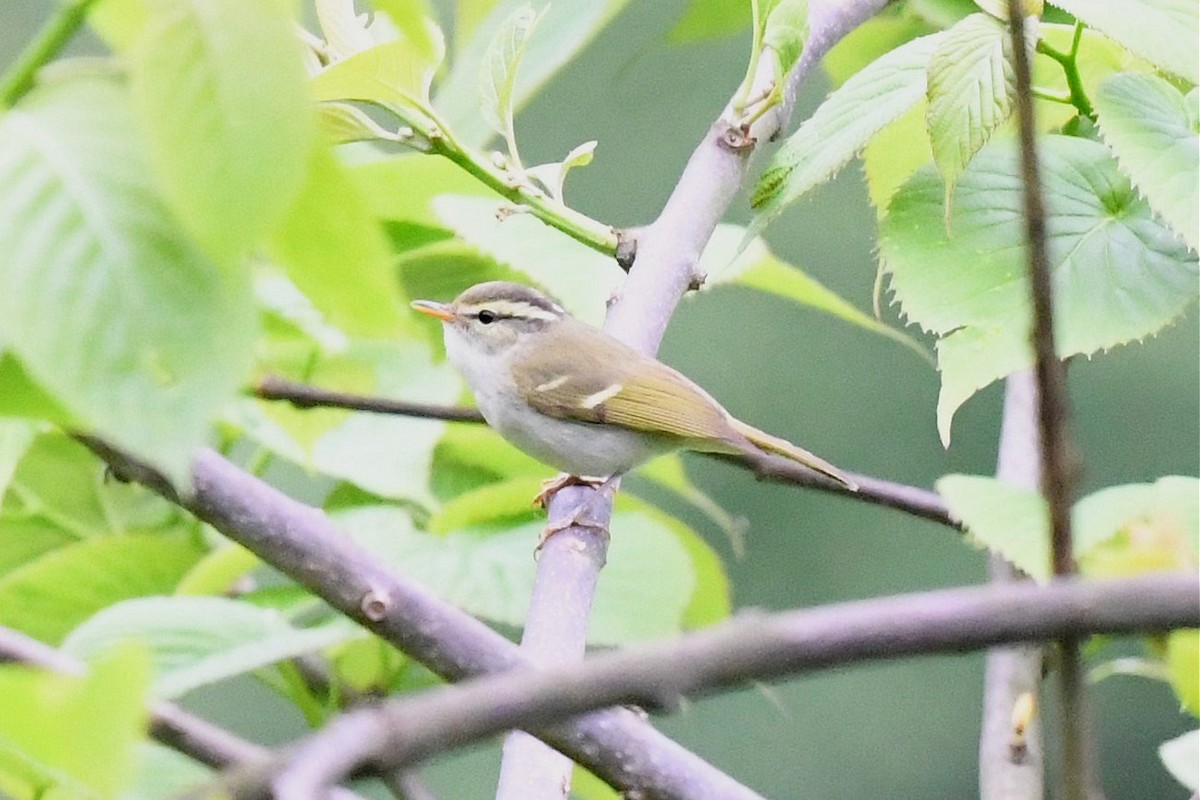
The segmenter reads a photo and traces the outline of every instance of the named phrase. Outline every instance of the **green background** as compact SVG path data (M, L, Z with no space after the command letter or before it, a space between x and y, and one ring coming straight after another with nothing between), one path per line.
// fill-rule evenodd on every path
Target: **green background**
M668 332L661 356L708 388L736 415L801 443L844 467L926 487L947 472L993 472L1002 392L996 385L967 403L957 416L952 447L943 451L935 430L936 373L905 348L822 315L742 289L720 288L683 302ZM780 798L974 797L983 657L967 655L855 667L694 702L661 725L670 735L768 796ZM645 224L658 212L688 156L742 77L749 33L693 45L667 45L665 35L685 5L679 0L636 0L517 117L518 135L527 163L555 160L580 141L599 139L595 163L571 176L567 199L587 214L617 226ZM944 528L893 512L797 489L761 484L732 467L692 459L687 462L698 483L726 508L750 521L745 557L735 558L719 531L684 508L679 511L725 554L737 608L780 609L981 581L986 559ZM1143 345L1122 348L1070 367L1076 438L1085 462L1081 491L1169 474L1197 474L1200 424L1197 320L1194 308L1185 319ZM874 272L874 220L858 167L852 165L838 180L780 218L766 233L773 249L864 309L869 307ZM1165 685L1114 677L1090 692L1100 738L1104 784L1110 798L1186 797L1157 762L1156 745L1192 725ZM278 742L302 732L301 718L258 684L245 679L220 689L197 692L188 705L248 736ZM443 798L488 797L492 793L499 749L489 746L431 764L425 773ZM6 63L49 11L46 0L6 0L0 23L0 63ZM797 119L812 111L828 87L820 79L811 81L798 102ZM741 198L728 221L747 221L747 203ZM1047 733L1055 735L1052 691L1047 696Z

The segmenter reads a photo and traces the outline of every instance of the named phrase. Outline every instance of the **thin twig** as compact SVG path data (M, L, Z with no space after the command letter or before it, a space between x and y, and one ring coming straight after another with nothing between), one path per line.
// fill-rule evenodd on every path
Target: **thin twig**
M1053 575L1066 577L1075 571L1072 549L1071 512L1077 460L1070 444L1070 425L1065 366L1056 353L1054 325L1053 292L1045 234L1045 212L1035 140L1035 127L1029 58L1025 43L1025 22L1021 0L1009 0L1009 17L1012 39L1027 245L1027 254L1033 315L1033 331L1042 471L1042 490L1049 508ZM1066 636L1061 642L1060 676L1062 689L1063 797L1072 800L1101 796L1089 730L1081 660L1077 640Z
M380 563L378 558L344 535L321 510L300 503L239 468L212 450L201 450L192 463L192 485L178 492L159 471L93 437L79 436L80 441L107 462L116 478L138 482L185 508L269 564L450 682L532 665L514 644L480 621L445 602ZM538 736L586 767L618 790L666 800L682 800L702 796L720 800L761 800L759 795L663 735L632 711L609 708L536 732Z
M592 709L616 703L675 705L688 695L746 686L749 681L779 679L819 669L934 653L961 653L989 646L1101 633L1150 633L1200 625L1200 609L1193 574L1180 572L1105 582L1068 578L1043 586L1027 583L958 588L851 602L773 614L746 615L671 642L595 656L582 662L492 676L343 715L278 758L267 769L251 769L224 787L241 800L265 797L268 788L290 800L316 800L327 785L349 776L365 764L398 768L514 727L537 728Z
M47 23L0 77L0 110L11 107L34 86L37 71L58 54L85 22L89 8L96 0L67 0L56 11Z
M270 401L285 401L299 409L322 408L335 408L440 420L479 423L484 422L482 415L475 408L411 402L379 397L359 395L329 390L275 376L268 376L259 380L251 392L257 398Z

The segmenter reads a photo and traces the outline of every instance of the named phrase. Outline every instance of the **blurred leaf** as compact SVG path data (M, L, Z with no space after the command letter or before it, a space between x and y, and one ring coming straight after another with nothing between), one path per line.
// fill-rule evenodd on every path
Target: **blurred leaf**
M232 398L250 369L255 314L244 275L224 274L179 232L169 211L158 201L137 149L137 129L123 90L105 80L79 80L37 90L0 119L0 255L0 324L5 339L33 378L85 424L113 443L149 460L177 479L184 475L192 450L202 442L217 408Z
M515 132L513 126L514 96L517 73L529 39L538 20L538 16L530 4L525 4L513 11L503 22L485 51L479 78L480 92L484 117L490 127L505 139L509 146L510 156L518 167L520 163L517 153Z
M102 611L74 630L63 643L63 651L87 660L118 642L137 641L149 648L156 671L152 691L160 699L178 698L197 688L211 684L366 635L365 631L345 619L313 628L295 628L276 613L236 600L212 597L147 597L124 601Z
M997 143L982 150L959 181L953 236L928 221L943 218L943 190L937 174L925 167L896 194L880 226L880 259L906 316L937 335L942 384L938 407L938 427L944 444L948 444L953 412L978 389L1033 362L1028 337L1030 314L1024 252L1013 244L1024 239L1020 174L1011 142ZM1154 216L1119 172L1103 145L1075 137L1047 136L1041 140L1040 153L1045 195L1049 262L1055 287L1057 344L1060 357L1090 353L1153 334L1176 318L1195 299L1196 259Z
M985 14L973 14L957 24L947 32L931 55L928 63L927 112L926 119L934 160L945 184L946 223L950 225L955 184L962 172L995 131L1012 113L1015 107L1015 77L1012 66L1011 38L1005 25ZM1031 44L1036 41L1036 33L1028 38Z
M60 547L0 577L0 624L19 630L51 644L56 644L77 625L108 606L128 598L170 593L179 581L199 560L201 553L194 545L180 537L151 534L130 534L122 536L98 537Z
M440 534L449 533L485 523L512 520L526 521L538 516L531 502L541 489L541 479L535 476L522 476L491 483L459 495L445 503L440 510L432 515L426 526L428 532Z
M497 202L483 198L442 195L434 199L434 207L442 223L471 245L499 262L527 275L557 298L568 311L587 322L597 325L604 318L605 302L621 281L623 273L610 257L603 255L550 227L531 215L518 213L497 220Z
M69 413L28 375L15 354L0 349L0 417L23 417L48 421L64 427L75 427L75 423Z
M512 109L518 112L551 77L583 50L626 4L629 0L599 0L595 2L572 2L552 3L547 0L536 0L531 4L539 16L538 36L528 42L522 69L513 91ZM493 5L489 14L477 25L469 41L461 41L449 72L441 83L434 104L458 139L468 146L483 148L490 138L490 128L480 113L478 88L480 71L489 45L504 22L518 8L527 4L528 0L502 0Z
M750 227L751 233L757 233L785 208L814 188L828 181L885 126L902 115L925 96L926 88L926 66L930 56L945 34L934 34L913 40L884 55L861 70L827 98L812 116L790 137L773 157L754 190L751 203L757 214Z
M678 453L671 453L656 458L638 467L636 475L670 491L702 513L724 533L735 553L740 556L744 551L744 540L748 522L744 517L734 517L690 479L685 469L683 461Z
M149 678L148 663L143 652L125 646L97 660L86 677L60 675L21 665L0 665L0 705L5 709L0 718L0 782L17 796L52 797L117 798L128 785L136 770L136 749L146 729L147 715L144 698Z
M455 21L453 27L457 46L469 40L473 37L479 26L488 16L500 0L458 0L455 4Z
M334 514L338 525L390 564L446 600L475 615L504 624L520 626L524 620L531 595L536 564L532 553L545 522L541 520L502 530L477 529L439 536L413 530L408 514L399 509L380 506L359 508ZM680 631L697 582L691 556L674 531L643 512L618 511L612 520L612 542L603 580L598 586L588 638L593 645L619 644L656 638Z
M822 60L822 64L835 88L843 84L851 77L872 62L903 44L916 38L933 32L934 28L902 6L890 6L860 25L836 43Z
M1172 685L1180 701L1181 706L1195 717L1200 717L1200 630L1196 629L1174 630L1169 636L1166 657L1170 672ZM1193 747L1193 755L1198 751ZM1191 788L1196 789L1194 783Z
M358 692L387 692L393 689L394 679L400 675L408 662L405 656L388 643L375 636L369 636L345 644L336 648L330 659L330 665L336 671L336 677Z
M277 0L156 0L147 4L149 19L129 57L132 100L147 138L151 160L159 185L184 226L218 259L245 254L281 221L303 183L316 126L305 87L305 77L287 3Z
M411 136L401 136L399 130L385 129L361 109L349 103L332 102L318 104L317 111L318 121L323 132L333 144L380 140L403 144L423 152L428 151L431 143L415 134Z
M1195 756L1200 747L1200 728L1185 733L1160 745L1158 750L1161 761L1174 778L1188 790L1194 793L1200 790L1200 761Z
M915 15L929 24L941 29L949 28L965 17L977 11L978 7L973 0L909 0L909 5Z
M119 53L127 53L139 40L149 18L148 0L99 0L89 9L87 17L88 23L110 48Z
M170 800L191 791L195 791L213 778L214 772L209 768L175 750L152 742L141 742L137 749L137 769L132 785L121 794L121 800Z
M598 777L579 764L575 764L573 770L571 778L571 800L622 800L619 793ZM702 0L695 0L693 7L708 4Z
M667 34L668 41L675 43L691 43L729 35L749 26L751 22L751 7L750 0L689 0L683 14Z
M0 418L0 508L3 508L3 501L10 481L19 463L37 436L37 430L32 423L20 420L9 420Z
M1101 31L1133 52L1160 67L1187 79L1193 84L1200 82L1200 65L1196 53L1196 43L1200 36L1200 13L1194 0L1050 0L1051 4L1063 9L1088 25Z
M398 325L398 286L392 272L392 253L381 228L328 147L319 146L314 151L306 183L273 240L272 254L286 267L289 278L333 324L351 334L369 336L394 336Z
M1187 97L1165 80L1152 75L1119 74L1104 83L1094 98L1101 133L1105 142L1117 157L1118 164L1153 209L1194 249L1200 249L1200 123L1197 106L1197 91L1194 87Z
M430 158L410 154L374 160L345 168L377 218L445 229L432 204L435 195L448 194L498 198L493 192L448 159ZM404 186L406 191L397 191L398 186Z
M175 595L221 595L229 592L235 583L258 567L261 563L256 555L240 545L230 542L215 547L198 560L178 582L174 589Z
M495 477L532 476L549 477L549 468L519 450L504 440L498 433L484 425L449 425L438 445L437 456L439 468L452 465L475 467Z
M927 361L931 360L924 348L910 337L861 311L798 268L781 260L771 253L762 239L755 237L747 240L750 235L741 225L719 224L700 258L699 269L708 276L710 285L730 284L749 287L829 314L849 323L894 340L914 351Z

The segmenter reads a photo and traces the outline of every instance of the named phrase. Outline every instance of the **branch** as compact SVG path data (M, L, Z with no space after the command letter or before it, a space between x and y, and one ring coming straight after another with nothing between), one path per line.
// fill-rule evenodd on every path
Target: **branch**
M1043 779L1044 763L1038 698L1042 675L1042 648L1025 646L990 649L986 657L979 755L980 800L1041 800L1044 796ZM1007 378L996 478L1010 485L1035 491L1040 481L1036 386L1030 371L1021 371ZM994 553L989 558L990 579L994 584L1024 580L1022 574L1001 556Z
M1027 583L950 589L830 605L775 614L749 614L671 643L600 655L576 663L485 678L343 715L265 768L255 768L234 777L225 788L242 800L268 797L268 791L291 800L320 798L322 789L370 763L374 768L408 766L425 758L514 727L541 727L591 709L618 703L676 705L683 697L701 692L742 687L755 680L773 680L819 669L900 657L938 653L960 653L989 646L1093 634L1156 633L1200 624L1200 610L1193 573L1157 574L1131 579L1098 582L1066 577L1043 587Z
M210 450L200 450L192 464L193 483L185 492L177 493L161 473L95 438L83 436L79 439L110 465L117 478L138 482L185 508L274 567L450 682L531 665L515 645L488 626L379 564L377 559L338 530L323 512L292 499ZM684 800L701 796L721 800L761 800L760 796L666 737L632 711L610 708L537 732L538 736L580 763L619 790L668 800Z
M768 455L755 459L709 453L698 453L705 457L734 464L752 470L758 479L833 493L854 500L889 507L932 521L958 528L961 524L952 517L944 502L936 492L857 473L848 474L859 485L858 491L853 491L789 460ZM288 402L299 409L326 407L462 422L483 423L483 419L477 410L465 407L415 403L379 397L358 395L329 390L275 376L268 376L261 379L252 391L253 396L263 400Z
M0 110L10 108L34 86L37 71L57 55L85 22L89 8L95 0L67 0L5 71L0 77Z
M1046 243L1044 206L1035 141L1035 127L1029 56L1025 44L1023 4L1020 0L1009 0L1009 17L1012 39L1029 275L1033 314L1033 339L1038 405L1038 423L1041 452L1042 490L1049 507L1053 574L1060 577L1075 572L1072 550L1071 511L1076 458L1070 444L1065 366L1056 353L1053 312L1053 290ZM1068 635L1061 642L1062 657L1059 672L1062 692L1063 778L1063 797L1069 800L1100 797L1101 793L1087 717L1081 660L1076 639Z
M757 119L747 132L734 122L738 97L733 97L693 153L657 219L638 233L634 262L607 313L604 330L645 355L655 354L677 303L689 288L703 280L696 267L703 249L744 184L756 142L774 139L791 113L798 87L833 44L884 6L887 0L843 0L813 3L809 11L809 36L802 58L789 76L783 103ZM558 491L546 505L551 526L560 531L548 539L539 560L532 600L525 622L522 644L536 661L554 663L583 656L594 589L606 558L614 485L606 491L574 486ZM570 784L570 765L518 731L505 742L497 800L556 800ZM770 57L761 59L749 93L755 95L773 88L775 70Z

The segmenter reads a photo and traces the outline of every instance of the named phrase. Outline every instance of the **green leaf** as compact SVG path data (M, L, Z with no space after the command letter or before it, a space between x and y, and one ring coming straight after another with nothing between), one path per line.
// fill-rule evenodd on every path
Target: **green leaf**
M151 534L132 534L123 536L98 537L61 547L0 577L0 625L11 627L55 645L77 625L99 611L121 600L148 595L169 593L200 557L200 551L185 539Z
M916 173L895 197L880 225L880 259L906 316L939 336L938 355L942 378L937 424L944 443L948 443L953 412L979 388L1033 362L1028 337L1030 315L1024 249L1013 245L1024 240L1020 171L1011 142L997 142L978 153L957 187L953 237L928 221L943 218L943 189L936 173L928 167ZM1046 136L1039 146L1046 207L1047 246L1055 292L1057 345L1060 357L1091 353L1153 334L1176 318L1195 299L1196 259L1153 215L1119 171L1103 145L1077 137Z
M1144 196L1152 209L1180 234L1192 249L1200 249L1200 120L1197 115L1197 90L1193 89L1187 98L1168 82L1154 75L1119 74L1104 83L1094 98L1102 138L1116 156L1121 169Z
M684 12L667 34L668 41L675 43L691 43L726 36L748 27L751 21L751 8L749 0L689 0Z
M1007 120L1015 108L1015 77L1012 67L1011 38L1005 25L985 14L972 14L950 29L930 56L928 67L927 108L926 119L934 160L945 183L947 219L949 225L954 188L958 177L999 126Z
M1168 476L1152 484L1132 484L1106 488L1079 500L1072 510L1073 554L1083 574L1093 577L1137 574L1152 570L1195 570L1200 537L1200 486L1195 478ZM1000 554L1036 580L1044 581L1050 578L1050 557L1049 522L1045 502L1038 492L1013 487L994 478L964 475L947 475L936 483L937 492L945 499L953 515L964 522L972 541Z
M874 135L921 100L926 93L926 63L945 34L935 34L913 40L884 55L861 70L827 98L812 116L790 137L773 157L754 190L750 205L758 211L750 230L756 233L785 208L814 188L828 181L865 146Z
M0 417L21 417L48 421L65 428L77 427L77 424L66 410L28 375L18 358L13 353L0 350Z
M397 283L392 272L392 252L382 229L328 147L319 146L314 151L306 183L273 239L272 254L286 269L289 278L333 324L351 334L380 337L394 335L399 324Z
M536 565L532 552L545 522L540 520L504 530L474 530L439 536L413 530L408 514L400 509L379 506L354 509L334 514L338 525L382 558L446 600L475 615L504 624L521 626L526 616ZM599 584L589 631L589 642L595 645L621 644L664 636L681 630L697 581L689 553L674 531L644 512L618 511L612 521L613 536L603 581Z
M296 628L273 611L261 609L242 601L215 597L148 597L129 600L104 610L74 630L63 643L63 650L86 660L122 641L138 641L149 648L155 668L154 695L162 699L178 698L197 688L270 666L277 662L366 636L366 631L343 619L314 628Z
M544 186L550 195L562 202L565 179L571 169L588 165L592 162L598 141L592 140L581 144L570 150L561 162L553 162L539 165L526 169L526 175L535 179Z
M116 84L103 80L77 80L35 91L0 120L0 322L5 340L34 379L80 420L116 445L132 451L181 479L193 449L202 442L218 407L232 398L250 369L255 315L245 275L224 274L181 233L165 206L158 201L138 150L136 126L125 94Z
M1160 67L1187 79L1193 84L1200 82L1200 62L1197 58L1196 44L1200 34L1200 14L1194 0L1050 0L1051 4L1063 9L1088 25L1101 31L1133 52Z
M835 88L843 84L851 77L879 57L913 39L933 32L934 28L903 6L890 5L880 13L864 22L836 43L822 60L822 65Z
M757 237L741 248L749 235L744 227L721 223L714 232L700 260L699 269L709 277L709 285L739 285L762 291L823 312L864 329L884 336L904 345L929 362L930 356L920 344L908 336L861 311L798 268L781 260L770 251L764 241Z
M0 418L0 508L3 508L3 502L10 481L19 463L35 439L37 432L32 423L20 420L9 420Z
M1188 790L1194 793L1200 790L1200 761L1195 756L1200 747L1200 728L1185 733L1160 745L1158 752L1164 765L1174 778Z
M744 552L744 540L748 522L744 517L734 517L693 482L687 474L682 459L678 453L671 453L654 459L637 468L636 474L654 484L670 491L702 513L724 533L735 553L740 557Z
M479 487L461 494L444 504L441 509L431 516L426 526L430 533L449 533L485 523L504 520L527 521L538 516L531 502L540 490L542 480L536 476L518 476Z
M13 796L116 798L129 783L136 768L136 749L146 729L147 715L144 698L150 675L144 652L124 647L97 660L86 677L66 676L21 665L0 665L0 705L5 709L0 718L0 785L13 792Z
M148 140L151 161L162 190L184 226L215 256L221 259L246 253L281 221L303 183L316 124L305 88L305 77L288 7L282 0L158 0L147 4L149 19L129 57L132 98Z
M221 595L232 591L236 583L259 566L261 562L255 554L240 545L233 543L224 543L214 548L197 561L178 582L174 589L175 595Z
M603 318L606 300L620 283L623 273L611 258L598 253L528 214L514 214L497 221L497 202L483 198L442 195L434 199L434 207L441 222L469 244L503 264L528 276L551 293L573 314L593 324L598 324Z
M1194 716L1200 716L1200 629L1186 629L1171 632L1168 639L1166 658L1170 673L1172 685L1180 701L1181 706Z
M535 0L532 4L539 15L538 36L528 42L521 72L514 86L512 108L518 112L551 77L583 50L630 0L600 0L584 3L552 3L547 0ZM458 139L467 145L480 148L487 144L492 132L480 113L478 88L480 71L489 46L506 19L518 8L527 4L528 0L500 0L478 25L469 41L461 42L449 72L441 83L434 104Z
M525 52L527 43L538 20L538 16L530 4L525 4L514 11L506 18L485 51L479 78L484 117L490 127L505 139L509 148L509 155L519 168L521 162L517 153L515 132L513 127L514 95L518 69Z
M312 84L318 101L355 100L396 106L425 114L430 106L429 93L433 78L445 55L444 40L440 28L414 4L400 2L385 4L396 7L392 16L385 10L378 12L371 26L363 26L363 18L355 14L352 0L329 0L316 5L334 62L314 77Z
M892 198L908 178L921 167L932 162L932 153L925 122L927 104L922 101L878 132L861 152L869 199L880 216L885 212Z
M808 0L775 0L767 15L762 41L764 45L773 51L776 62L775 78L777 82L782 82L790 72L801 56L808 33ZM764 3L764 7L772 4Z

